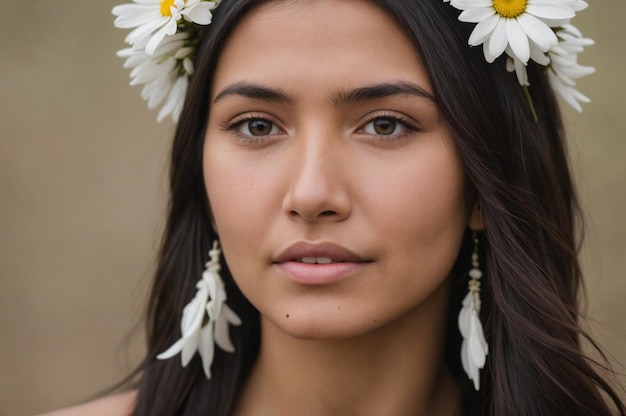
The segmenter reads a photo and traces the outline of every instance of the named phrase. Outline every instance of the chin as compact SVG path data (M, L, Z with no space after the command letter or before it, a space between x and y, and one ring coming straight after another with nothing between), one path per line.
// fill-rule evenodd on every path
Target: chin
M367 319L362 314L343 312L339 310L321 313L315 313L310 310L304 311L295 311L288 314L283 314L277 317L267 318L263 317L264 325L269 325L288 336L297 340L308 341L341 341L359 337L378 329L383 323L373 319Z

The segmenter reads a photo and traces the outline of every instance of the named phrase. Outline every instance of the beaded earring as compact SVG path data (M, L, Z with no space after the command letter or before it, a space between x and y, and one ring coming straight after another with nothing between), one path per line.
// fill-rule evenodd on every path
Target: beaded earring
M471 262L472 266L469 272L468 292L463 301L463 305L458 318L458 324L463 340L461 348L461 359L463 368L467 375L473 381L474 389L478 392L480 384L479 370L483 368L485 364L488 351L488 345L485 339L481 322L480 321L480 310L481 306L480 295L480 280L483 274L480 268L478 250L479 241L474 231L473 240L474 245L471 257Z
M181 352L182 367L186 367L197 351L201 355L203 369L207 379L211 378L210 368L214 357L214 344L218 345L221 349L227 352L236 351L229 337L229 324L237 326L241 324L241 320L225 303L227 297L221 277L219 272L221 268L219 258L221 252L218 241L216 239L209 253L210 259L207 263L201 279L196 285L197 291L195 296L184 308L181 323L181 338L168 349L157 356L157 359L168 359Z

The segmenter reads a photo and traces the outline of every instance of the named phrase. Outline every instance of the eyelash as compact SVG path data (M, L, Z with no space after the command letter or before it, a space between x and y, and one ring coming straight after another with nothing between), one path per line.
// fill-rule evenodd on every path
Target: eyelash
M230 132L239 140L246 143L255 144L261 144L277 134L270 134L257 136L244 134L239 132L238 129L246 123L249 123L253 121L264 121L270 123L273 128L278 128L283 133L285 132L278 127L276 123L269 118L268 116L260 114L250 114L238 117L231 121L224 123L222 130Z
M377 140L391 141L401 139L413 132L421 131L421 129L405 116L397 113L389 112L370 115L366 120L364 124L356 131ZM242 116L224 124L222 127L223 130L230 132L240 140L247 143L254 144L261 144L277 134L258 135L260 136L249 135L238 132L238 129L246 123L254 121L264 121L272 124L272 130L276 128L280 129L275 122L265 115L259 114L251 114ZM368 133L364 131L369 124L377 120L386 119L399 124L404 130L402 133L385 135ZM281 128L283 134L284 132Z
M368 117L363 125L358 131L377 140L391 141L401 139L413 132L418 132L422 130L412 121L405 116L394 112L385 112L368 116ZM399 134L384 135L368 133L364 131L369 124L377 120L381 120L382 119L392 120L400 125L405 131Z

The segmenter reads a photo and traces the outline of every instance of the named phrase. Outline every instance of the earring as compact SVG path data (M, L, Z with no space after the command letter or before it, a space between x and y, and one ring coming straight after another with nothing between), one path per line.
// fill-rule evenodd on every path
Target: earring
M482 272L479 268L478 246L479 242L475 232L473 238L474 245L472 256L472 267L469 272L468 293L462 302L463 306L459 314L458 321L459 329L463 338L461 349L461 359L463 368L468 376L473 382L476 391L478 391L480 383L479 374L479 370L483 368L485 364L488 351L488 346L485 339L482 326L479 317L481 305L480 296L480 280L482 276Z
M214 240L213 247L209 252L210 259L207 263L201 279L196 285L197 291L195 296L184 308L181 323L182 336L169 349L158 355L157 359L168 359L181 352L182 367L186 367L196 352L200 354L203 365L203 369L207 379L211 378L210 368L214 357L214 343L227 353L236 351L229 337L229 324L237 326L241 324L241 320L225 303L227 297L222 280L219 274L221 268L219 258L221 252L218 241Z

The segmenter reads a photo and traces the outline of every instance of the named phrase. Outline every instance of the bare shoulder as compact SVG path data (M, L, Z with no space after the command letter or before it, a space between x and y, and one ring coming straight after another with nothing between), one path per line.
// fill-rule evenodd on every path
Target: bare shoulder
M130 416L133 410L136 398L136 391L130 391L109 396L94 400L86 403L40 415L41 416Z

